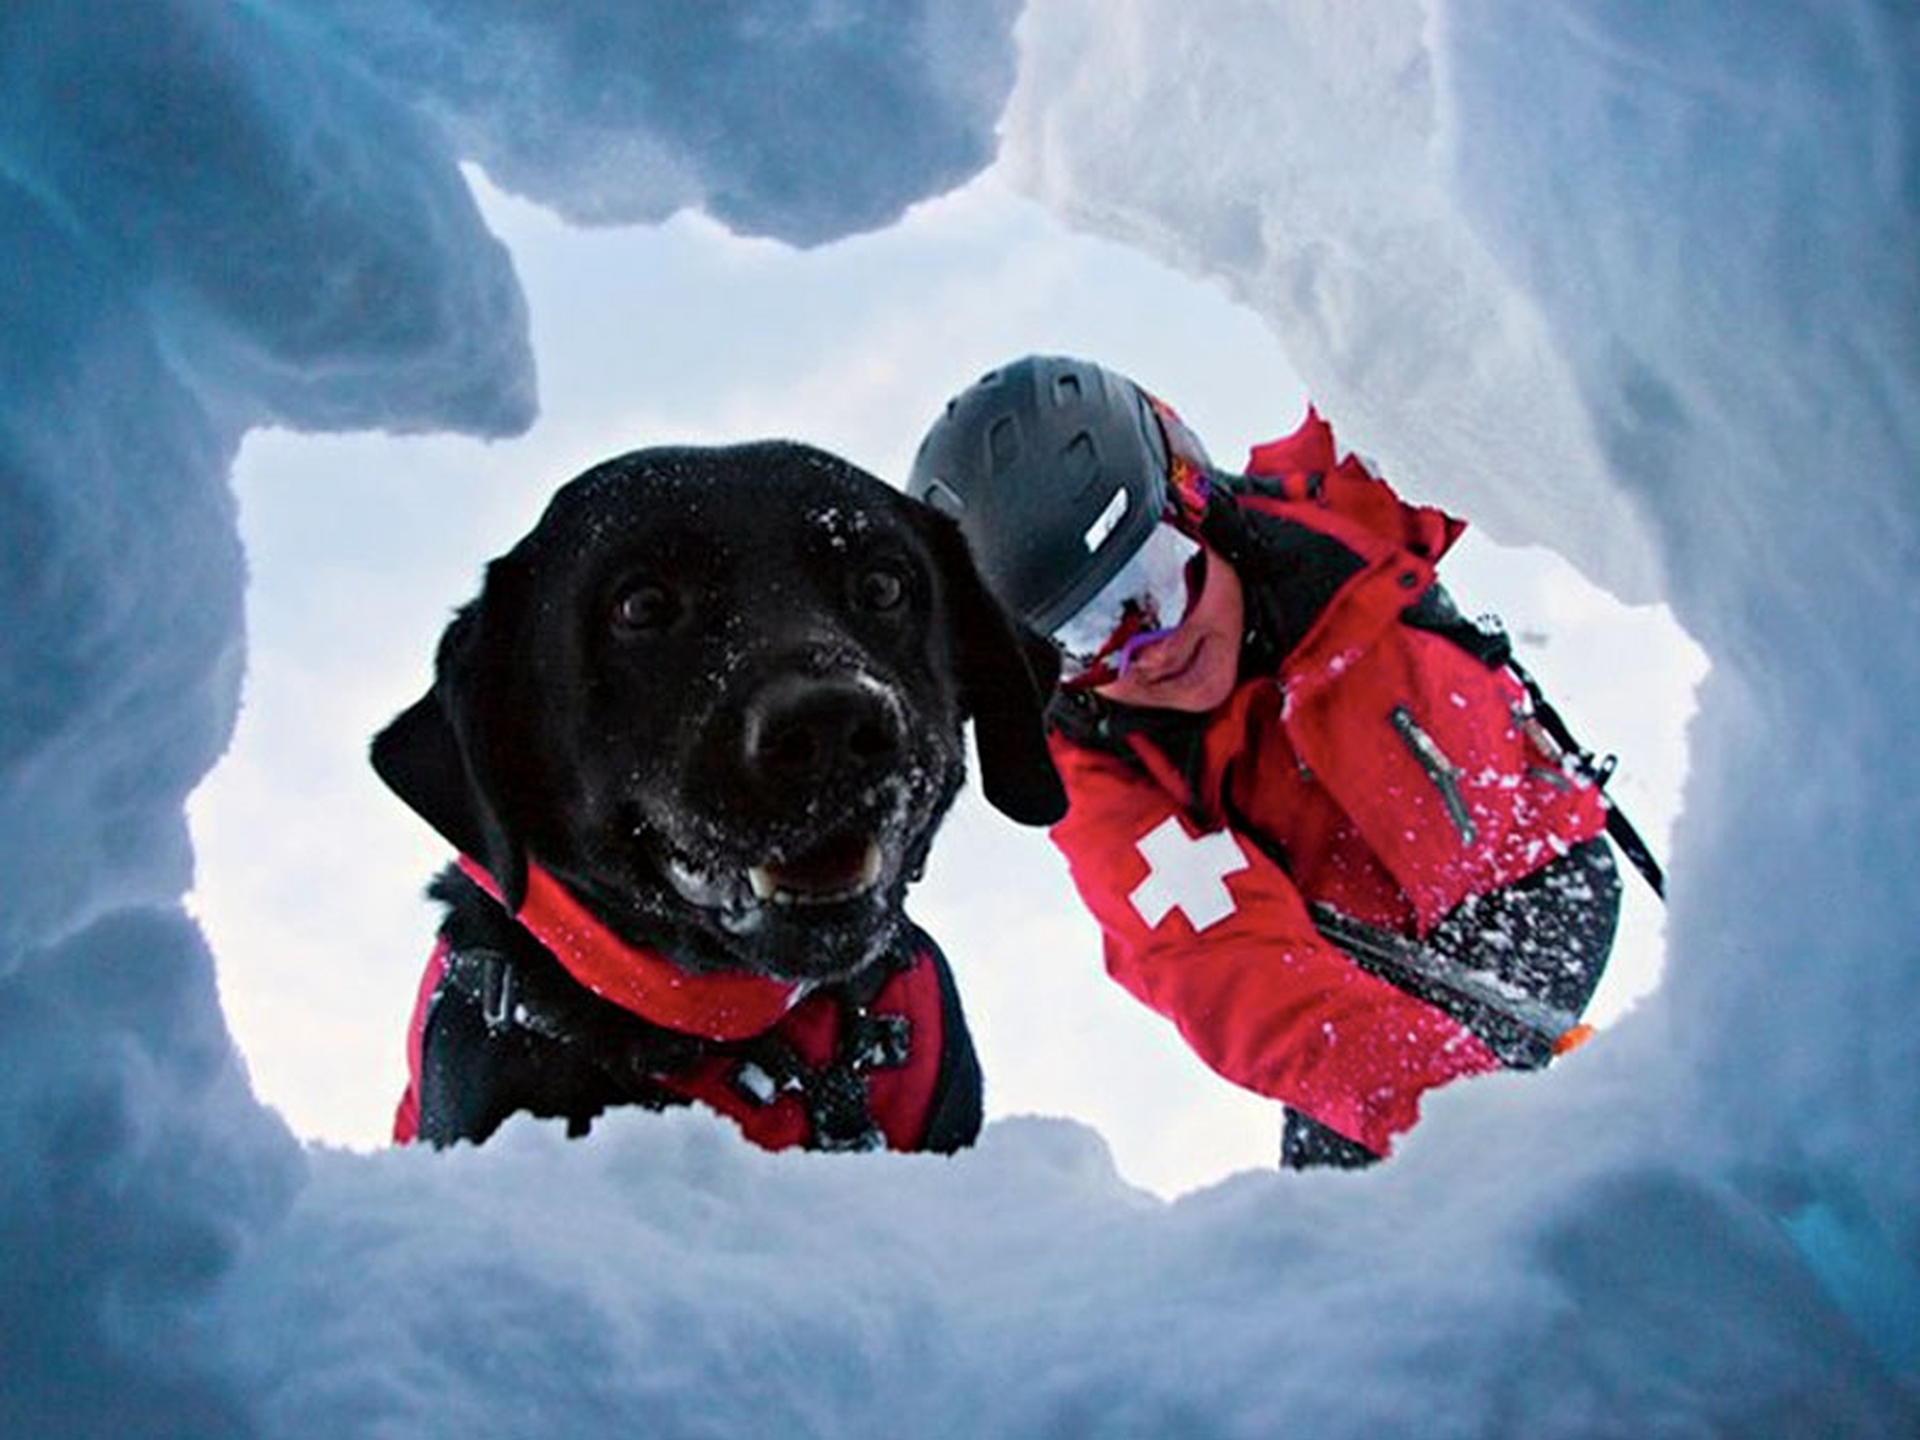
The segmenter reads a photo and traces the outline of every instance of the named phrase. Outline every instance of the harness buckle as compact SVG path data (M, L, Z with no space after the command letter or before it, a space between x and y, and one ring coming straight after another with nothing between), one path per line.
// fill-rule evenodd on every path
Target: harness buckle
M481 963L480 1004L483 1018L489 1031L495 1033L508 1028L515 1022L515 988L513 966L506 955L496 950L484 950L475 954Z
M791 1048L776 1040L763 1040L738 1062L730 1078L734 1090L755 1106L763 1108L775 1103L783 1093L804 1095L807 1089L807 1071L804 1063Z
M912 1022L906 1015L873 1013L861 1008L850 1017L846 1051L847 1063L857 1074L875 1070L900 1068L908 1063L911 1054Z

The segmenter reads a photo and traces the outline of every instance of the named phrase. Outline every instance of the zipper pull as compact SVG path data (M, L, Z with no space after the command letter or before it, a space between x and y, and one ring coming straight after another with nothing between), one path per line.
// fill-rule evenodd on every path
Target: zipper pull
M1463 845L1472 845L1478 833L1459 786L1461 772L1427 732L1419 726L1407 706L1399 705L1391 713L1392 725L1440 792L1450 818L1460 836Z

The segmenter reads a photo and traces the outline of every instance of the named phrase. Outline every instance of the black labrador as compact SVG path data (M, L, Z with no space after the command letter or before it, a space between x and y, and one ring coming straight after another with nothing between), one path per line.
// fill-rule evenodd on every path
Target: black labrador
M529 535L488 566L481 595L458 612L440 642L433 687L373 741L375 770L461 854L430 890L446 910L414 1022L412 1081L395 1125L398 1139L481 1141L516 1110L565 1119L577 1134L608 1106L706 1103L736 1118L749 1137L771 1147L957 1149L980 1127L980 1074L946 961L901 908L964 776L963 722L971 718L986 799L1020 823L1050 824L1066 806L1043 739L1042 712L1054 679L1052 654L990 597L953 523L837 457L793 442L730 446L645 449L597 465L561 489Z

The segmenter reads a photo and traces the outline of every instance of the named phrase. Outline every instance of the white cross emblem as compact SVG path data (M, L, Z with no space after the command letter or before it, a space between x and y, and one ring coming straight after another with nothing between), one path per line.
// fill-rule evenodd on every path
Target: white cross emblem
M1128 897L1149 929L1156 928L1173 909L1180 909L1196 932L1204 931L1235 912L1236 904L1225 883L1225 877L1249 867L1250 862L1234 835L1225 830L1190 838L1177 816L1171 816L1139 840L1138 849L1149 866L1149 874Z

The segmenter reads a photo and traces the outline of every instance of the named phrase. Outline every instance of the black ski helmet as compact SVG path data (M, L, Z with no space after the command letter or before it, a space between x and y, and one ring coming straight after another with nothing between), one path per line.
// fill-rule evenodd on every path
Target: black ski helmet
M908 481L908 493L957 519L992 590L1039 632L1048 634L1090 600L1141 546L1168 510L1167 441L1146 392L1124 377L1090 362L1055 356L1029 356L992 371L950 401L919 446ZM1197 451L1197 441L1183 433L1182 442Z

